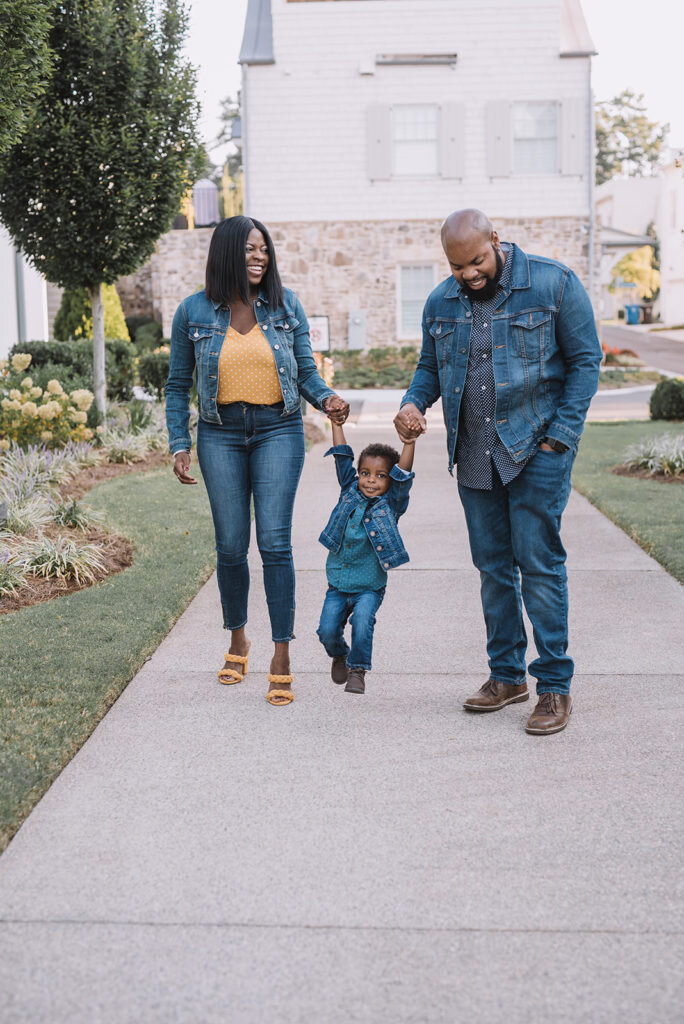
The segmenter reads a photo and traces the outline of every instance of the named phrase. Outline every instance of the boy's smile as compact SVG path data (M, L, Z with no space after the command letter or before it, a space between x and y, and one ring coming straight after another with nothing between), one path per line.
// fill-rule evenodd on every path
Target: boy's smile
M359 468L358 475L359 475L358 486L361 493L368 498L378 497L386 493L389 488L391 481L387 460L380 456L365 456Z

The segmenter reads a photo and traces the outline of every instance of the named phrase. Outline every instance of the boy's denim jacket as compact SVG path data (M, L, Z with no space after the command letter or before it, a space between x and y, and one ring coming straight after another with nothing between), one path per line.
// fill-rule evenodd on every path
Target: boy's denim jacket
M216 401L218 382L218 360L223 340L230 323L231 310L207 298L202 291L183 299L175 314L172 329L169 373L165 389L167 422L170 451L190 450L189 417L189 398L193 374L196 366L199 415L205 422L221 424ZM320 377L312 355L307 318L296 295L288 289L284 289L283 306L270 309L265 293L261 290L254 306L257 321L271 347L280 381L284 405L283 415L289 415L300 408L300 394L318 409L334 393Z
M363 521L366 532L382 568L386 570L397 567L409 561L409 557L406 551L397 526L397 520L405 512L408 505L410 491L415 473L403 470L394 464L389 473L392 480L388 491L369 506ZM358 475L354 466L354 453L350 446L345 444L331 447L324 455L334 455L338 481L341 488L340 498L319 540L329 551L339 552L349 516L358 507L366 504L369 500L358 490Z
M597 390L602 353L589 296L573 271L554 260L527 254L514 244L509 257L513 260L510 287L492 316L492 358L495 382L496 430L515 462L523 462L545 436L554 437L576 450L591 399ZM423 316L423 343L420 358L411 384L400 404L413 403L423 412L441 395L446 426L449 470L453 472L461 401L468 366L473 309L461 286L451 276L435 288L426 301Z

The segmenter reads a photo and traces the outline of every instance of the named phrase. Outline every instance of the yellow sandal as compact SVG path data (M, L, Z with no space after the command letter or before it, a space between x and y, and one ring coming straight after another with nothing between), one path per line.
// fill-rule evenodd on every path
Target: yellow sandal
M267 692L266 699L272 706L286 706L294 700L294 695L291 690L274 689ZM268 679L269 683L292 684L294 680L294 675L275 675L268 672ZM284 700L273 700L274 697L284 698Z
M242 656L228 652L224 654L224 661L237 663L242 665L243 669L242 673L233 668L224 668L219 671L217 675L220 682L227 685L237 683L242 681L248 670L248 661L249 655Z

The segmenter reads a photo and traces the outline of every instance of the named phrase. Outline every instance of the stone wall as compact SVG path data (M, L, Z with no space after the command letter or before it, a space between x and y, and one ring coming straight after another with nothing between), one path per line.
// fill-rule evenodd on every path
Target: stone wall
M419 342L419 338L398 337L398 277L400 265L435 263L437 282L447 276L448 269L440 243L440 223L437 219L399 222L297 222L268 224L274 238L282 282L297 293L308 315L328 315L332 348L346 348L349 311L365 310L367 314L367 347ZM163 236L151 261L137 273L116 283L126 315L149 314L162 322L165 336L169 337L173 315L180 300L201 288L212 229L173 231ZM498 219L495 225L502 240L514 241L525 250L559 260L571 266L587 287L589 270L587 222L580 217Z

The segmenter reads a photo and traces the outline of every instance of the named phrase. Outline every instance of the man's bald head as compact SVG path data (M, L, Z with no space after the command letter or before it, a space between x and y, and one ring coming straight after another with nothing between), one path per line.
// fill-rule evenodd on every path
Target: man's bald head
M443 246L448 238L460 242L472 239L476 235L490 240L494 231L490 220L482 211L472 208L454 211L445 220L442 225L441 234Z

